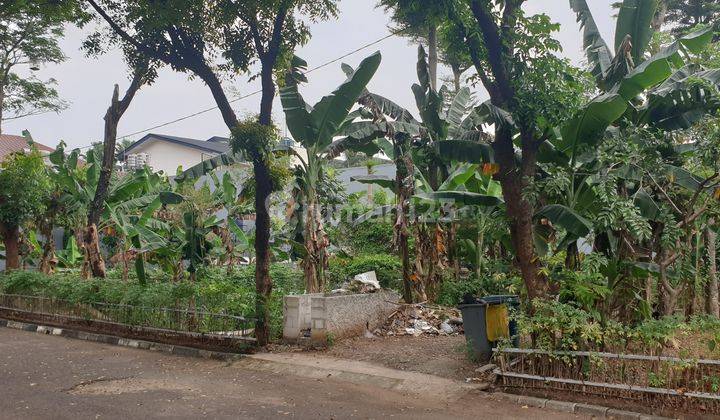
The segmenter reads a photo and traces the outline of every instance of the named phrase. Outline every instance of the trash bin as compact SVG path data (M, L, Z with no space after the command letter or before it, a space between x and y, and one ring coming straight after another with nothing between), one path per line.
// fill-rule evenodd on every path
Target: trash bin
M519 309L519 297L514 295L494 295L477 299L472 303L467 302L458 306L462 314L463 322L467 343L481 362L488 362L492 356L492 349L500 338L511 338L516 348L519 343L517 324L512 315Z

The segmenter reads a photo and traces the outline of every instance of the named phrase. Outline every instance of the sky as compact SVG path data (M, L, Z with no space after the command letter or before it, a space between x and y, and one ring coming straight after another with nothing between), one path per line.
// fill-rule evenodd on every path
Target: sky
M62 139L71 147L81 147L103 139L103 117L110 101L114 84L119 84L122 93L129 83L128 71L119 52L111 52L99 58L87 58L80 50L81 43L91 30L69 27L60 45L69 59L62 64L45 66L35 73L42 79L55 78L60 96L71 105L59 114L50 113L4 122L3 134L19 134L27 128L36 141L52 147ZM207 87L197 79L192 80L183 74L164 67L153 85L143 87L120 122L118 133L120 137L180 118L214 106L214 101ZM322 64L389 34L390 19L382 9L375 8L376 0L340 0L340 16L335 20L311 24L312 40L295 53L307 61L309 68ZM369 86L371 91L379 92L415 113L416 109L410 87L416 80L417 47L404 38L392 37L342 60L353 66L375 51L381 51L383 58L379 69ZM545 13L562 26L556 38L562 42L564 55L577 65L582 65L584 58L581 33L567 0L527 0L525 8L528 13ZM151 131L155 133L202 139L229 135L217 109L192 118ZM333 89L345 79L338 62L309 74L309 83L302 86L301 91L309 103L314 103ZM603 36L610 45L615 24L611 7L612 0L589 0L589 5ZM248 82L248 75L239 75L232 80L226 80L225 85L232 97L244 95L259 89L259 82ZM256 95L233 103L239 117L258 113L260 96ZM284 131L281 105L276 97L274 109L274 118ZM477 98L482 99L487 95L478 87ZM449 69L440 68L440 75L450 75ZM136 140L142 137L143 133L128 138Z

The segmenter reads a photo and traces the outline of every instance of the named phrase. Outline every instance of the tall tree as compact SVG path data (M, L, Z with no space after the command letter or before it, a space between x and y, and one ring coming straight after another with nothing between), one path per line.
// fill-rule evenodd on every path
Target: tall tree
M44 64L59 63L66 59L58 44L59 40L63 35L65 22L83 20L74 1L59 2L47 0L30 1L18 0L8 0L3 2L0 12L0 135L2 131L2 122L47 112L59 112L68 106L60 97L54 86L57 82L53 79L40 80L32 72Z
M489 107L495 117L493 147L495 160L501 168L495 177L500 182L506 205L515 257L530 299L550 294L550 283L544 274L534 246L534 208L526 193L537 171L538 152L556 125L579 105L580 94L577 83L566 63L552 54L560 49L551 33L559 28L544 15L525 17L521 7L525 0L508 0L495 3L478 0L454 1L448 12L448 18L462 36L479 78L490 96ZM520 153L516 153L516 143Z
M307 293L321 293L325 287L324 271L327 264L326 248L329 244L323 224L320 197L320 187L325 175L324 167L330 159L334 158L347 148L354 146L363 146L367 141L347 137L333 142L334 138L343 132L345 127L351 124L358 115L351 115L350 111L379 67L382 55L378 52L367 58L349 75L348 79L330 94L325 96L314 106L307 104L299 92L298 84L307 80L303 73L307 62L295 56L292 67L286 77L285 85L281 90L281 99L288 127L296 140L300 142L307 150L307 162L300 159L299 178L301 203L304 207L304 234L305 255L303 263Z
M255 208L256 214L256 315L258 320L255 331L259 343L264 346L269 340L269 309L267 304L272 290L272 283L269 272L270 256L270 231L269 198L273 188L269 164L271 148L270 139L244 135L268 130L272 125L272 109L276 88L275 74L277 70L287 65L294 49L309 39L309 29L301 16L311 21L330 18L336 14L336 0L273 0L251 1L229 0L214 1L188 0L180 2L165 0L158 1L86 0L109 24L113 32L140 53L169 65L177 71L191 74L202 80L210 89L226 125L233 135L234 147L243 150L252 160L256 182ZM223 74L251 73L259 64L262 92L258 124L266 128L259 130L236 130L239 122L221 82Z

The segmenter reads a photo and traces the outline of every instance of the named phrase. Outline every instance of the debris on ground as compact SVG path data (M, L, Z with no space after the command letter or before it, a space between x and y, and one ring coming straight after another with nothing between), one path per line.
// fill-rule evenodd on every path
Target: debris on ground
M415 304L411 305L400 305L398 309L390 315L384 324L373 332L376 336L400 336L407 335L411 336L432 335L457 335L463 333L462 320L457 309L424 304Z

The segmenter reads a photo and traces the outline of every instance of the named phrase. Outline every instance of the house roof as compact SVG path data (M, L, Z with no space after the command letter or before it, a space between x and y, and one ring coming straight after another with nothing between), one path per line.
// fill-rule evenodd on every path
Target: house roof
M23 151L29 148L28 139L22 136L2 134L0 134L0 161L2 161L10 154ZM32 142L39 151L52 152L55 150L48 146L36 142Z
M154 139L168 142L208 152L221 154L227 152L230 146L226 143L211 140L219 137L213 137L207 141L181 137L150 133L126 148L122 153L123 154L131 153L132 150L149 141Z

